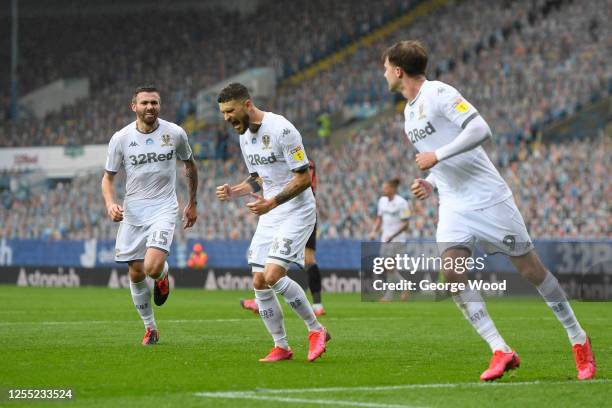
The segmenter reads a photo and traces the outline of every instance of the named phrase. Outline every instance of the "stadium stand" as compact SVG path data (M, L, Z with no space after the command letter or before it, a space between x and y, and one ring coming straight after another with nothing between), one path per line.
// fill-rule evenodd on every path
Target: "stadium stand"
M587 3L564 1L509 1L498 4L480 0L473 2L449 2L450 7L440 9L355 52L301 84L281 89L272 108L296 123L299 129L310 130L321 112L333 113L354 107L383 111L395 103L381 75L380 52L394 41L407 38L422 38L434 56L431 76L453 84L479 108L496 133L490 155L513 190L533 238L609 238L611 188L607 175L612 168L604 153L610 141L610 130L591 140L572 140L557 145L537 142L542 123L573 115L579 108L610 94L612 73L609 49L610 30L601 13L608 2L597 0ZM134 119L125 106L134 78L154 77L168 95L163 98L168 120L176 120L193 98L194 91L246 67L262 63L272 64L281 79L391 21L394 15L408 10L418 2L400 1L361 2L356 10L351 3L316 0L303 8L291 9L293 2L266 3L266 12L253 17L264 29L253 32L241 25L241 17L224 13L203 16L179 11L169 23L156 14L151 17L164 28L164 36L156 43L165 59L158 61L147 44L117 41L111 35L92 44L100 30L120 33L126 19L100 16L85 22L75 20L66 22L74 31L85 23L92 37L84 36L69 58L58 65L40 55L41 64L27 64L24 89L31 89L57 77L90 74L96 98L47 116L43 122L31 119L14 124L4 123L0 130L0 146L106 143L112 132ZM366 238L382 181L398 175L403 179L402 192L407 196L410 181L417 176L412 149L403 135L401 115L382 116L367 127L355 132L338 147L319 147L308 150L319 166L319 226L321 238ZM107 219L99 194L101 171L63 182L51 182L13 171L0 174L0 237L59 239L114 238L116 226ZM223 160L200 161L200 221L192 231L177 230L177 238L242 239L253 233L256 223L239 201L223 207L214 199L214 187L247 171L226 128L212 129L218 147L213 156ZM435 202L413 203L412 237L431 237L436 228ZM57 35L58 23L48 22L43 31L52 51L70 39ZM317 35L311 39L298 30L284 30L305 21ZM359 16L360 25L330 24L350 21L348 10ZM241 47L241 38L257 38L251 51ZM104 50L91 60L82 56L92 47ZM179 177L179 202L187 196L183 180ZM235 50L235 61L221 50ZM282 10L288 18L274 19ZM130 66L133 57L143 62ZM220 30L223 25L237 28Z
M386 22L395 15L407 11L415 1L403 0L382 0L359 2L314 0L306 3L287 1L263 1L253 15L242 16L232 12L208 13L196 10L180 10L172 13L172 18L164 11L117 15L96 15L29 18L22 23L22 58L20 64L20 87L23 94L54 80L66 77L89 77L93 95L86 101L49 115L43 122L30 117L15 124L7 123L0 128L0 146L19 146L106 143L116 128L131 120L131 113L126 105L132 89L144 82L155 82L164 92L164 107L167 119L181 122L186 115L197 91L247 68L262 65L274 67L279 78L289 75ZM3 111L8 112L8 87L2 88ZM0 71L0 82L9 84L6 67ZM308 27L313 35L303 36L303 30L294 27ZM151 38L150 27L156 27L156 34ZM133 24L134 21L147 21L144 25ZM129 26L131 35L124 35ZM69 33L83 33L77 37ZM151 42L141 40L150 37ZM63 55L57 59L51 55Z
M394 42L409 38L422 39L433 58L430 64L430 77L453 84L477 106L489 106L485 116L494 125L498 135L511 138L528 137L536 131L539 123L572 113L580 106L599 96L611 94L612 74L606 38L610 38L610 28L603 22L600 12L607 4L605 0L598 0L588 3L560 1L526 1L504 2L500 5L484 1L461 3L440 9L397 31L392 35L354 53L350 57L298 86L287 89L279 94L276 108L298 122L304 128L312 127L320 113L339 111L354 107L382 109L394 101L382 78L380 52ZM562 39L551 43L550 38Z
M341 113L349 117L376 113L394 101L381 79L380 51L393 42L405 38L422 38L433 56L431 77L439 78L457 86L478 106L494 104L486 114L501 137L531 137L541 123L567 115L597 97L609 95L612 79L605 40L610 37L608 26L602 22L600 12L606 0L596 0L585 5L566 1L531 1L521 0L493 5L489 2L457 3L441 8L384 38L359 49L347 59L336 64L300 85L281 89L271 108L291 118L303 132L315 130L320 113ZM412 2L372 2L370 7L357 12L359 16L371 14L369 21L343 35L337 32L346 24L328 24L332 20L349 21L346 2L332 2L334 7L318 4L295 11L295 21L313 21L312 31L318 33L309 45L299 33L290 29L290 35L276 36L283 29L274 25L256 33L241 32L240 19L234 20L223 14L205 15L203 20L194 20L194 13L178 13L172 20L178 23L167 26L159 45L164 61L156 61L143 44L133 44L119 40L104 48L113 52L99 54L104 61L79 57L78 52L66 60L86 61L93 66L70 65L75 72L65 69L45 69L49 74L25 73L24 78L54 78L86 72L91 76L95 97L86 104L66 108L40 121L31 119L14 125L8 124L1 128L0 146L11 146L98 143L106 142L113 130L132 119L129 110L124 108L135 78L153 78L165 92L164 102L167 119L180 121L190 110L195 91L246 67L262 64L274 66L280 78L347 44L350 38L358 37L389 20L392 13L381 14L379 10L409 10ZM126 24L118 17L91 22L91 33L108 29L108 24ZM201 55L222 55L222 49L236 49L237 59L201 58ZM240 38L258 38L253 49L241 48ZM235 36L221 35L234 31L218 29L223 24L239 24ZM256 15L263 21L275 13L277 4ZM60 37L56 44L63 44L62 37L53 35L58 26L48 22L48 38ZM132 57L143 62L134 66L128 64ZM458 15L462 22L460 30L453 22ZM213 131L205 137L213 141L216 136ZM550 45L548 38L562 38ZM538 98L543 93L550 94L552 98ZM88 44L84 44L76 50L87 50Z
M517 146L509 143L501 148L488 149L492 159L512 189L533 238L610 238L612 184L607 176L612 170L612 165L605 155L611 139L610 128L607 135L602 134L594 140L574 140L564 144L522 143ZM308 153L316 160L318 171L319 228L321 238L367 239L382 181L397 175L402 177L401 195L409 198L409 183L419 175L411 158L414 154L401 132L402 117L392 116L354 134L345 144L332 150L317 147ZM100 172L75 179L70 183L24 185L26 178L16 173L3 173L0 182L3 205L0 209L0 237L15 238L80 239L92 238L113 239L116 233L116 226L106 216L103 204L99 197ZM246 169L239 156L223 161L207 161L200 163L200 220L192 230L176 229L177 238L240 239L250 236L256 227L256 219L248 213L241 199L222 206L214 197L214 187L225 182L237 182ZM412 211L410 234L413 238L433 237L436 220L436 197L426 202L411 201ZM181 206L188 193L179 169L178 195ZM121 180L116 184L121 195Z

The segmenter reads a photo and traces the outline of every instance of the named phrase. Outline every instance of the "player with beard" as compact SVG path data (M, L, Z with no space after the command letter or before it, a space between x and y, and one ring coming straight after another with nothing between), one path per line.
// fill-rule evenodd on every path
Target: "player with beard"
M221 91L218 98L219 108L225 119L240 135L240 147L250 175L245 181L236 185L227 184L217 187L216 194L219 200L225 201L249 195L255 200L246 204L250 212L260 217L248 253L248 263L252 267L255 296L261 317L274 342L274 346L270 353L259 361L270 362L291 359L293 354L287 340L282 311L276 295L282 295L288 305L304 322L309 332L309 348L307 357L310 362L318 358L326 349L326 344L331 338L326 329L319 323L301 286L286 275L291 263L304 267L304 248L316 222L316 207L311 185L308 160L299 131L283 116L259 110L253 103L246 87L238 83L231 83ZM257 194L263 190L263 195Z
M152 345L159 341L159 334L150 302L151 293L146 281L147 276L154 280L154 300L156 305L162 306L169 295L168 263L166 262L172 242L178 210L178 204L175 190L177 158L184 162L189 192L189 201L183 212L183 228L189 228L195 224L197 217L197 171L186 133L180 126L159 118L161 99L159 91L153 86L138 87L134 92L131 107L136 115L136 120L114 134L109 143L106 165L101 187L108 214L113 221L120 223L116 241L115 262L127 263L129 268L130 288L134 304L145 325L145 334L141 344ZM115 201L114 180L116 173L123 167L126 173L126 192L122 206Z
M314 228L306 244L305 253L305 266L308 277L308 286L312 296L313 301L312 305L314 312L317 317L324 316L326 312L323 306L321 294L322 288L322 280L316 259L317 223ZM240 303L243 309L259 314L259 308L255 299L241 299ZM313 160L309 158L309 170L312 182L311 187L316 199L316 188L317 182L316 167Z
M457 264L456 260L471 257L476 241L489 253L499 252L507 255L520 274L536 287L541 296L567 332L575 358L578 379L589 379L595 376L596 366L589 338L579 323L566 296L557 279L541 262L535 250L522 217L515 203L510 189L490 160L481 144L491 136L491 130L476 108L472 105L453 87L443 82L428 80L425 75L428 59L427 51L419 41L402 41L388 48L383 55L384 75L390 91L401 93L407 101L404 112L406 136L419 152L416 156L416 163L421 171L431 170L427 178L415 180L411 188L417 199L426 199L437 186L440 204L436 238L442 257L454 260L443 264ZM521 364L518 354L510 348L498 331L479 292L472 289L465 289L452 297L477 332L489 345L493 354L488 369L479 377L487 382L502 377L506 371L516 368ZM443 270L447 282L461 282L467 285L467 276L449 268Z

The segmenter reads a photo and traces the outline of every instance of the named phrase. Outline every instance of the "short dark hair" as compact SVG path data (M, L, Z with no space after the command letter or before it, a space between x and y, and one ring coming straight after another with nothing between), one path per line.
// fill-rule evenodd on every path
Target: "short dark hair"
M137 87L134 91L132 100L135 102L138 94L144 92L154 92L159 94L161 100L161 95L158 89L154 85L148 84L149 85L145 85Z
M217 101L218 103L222 103L227 102L234 100L244 100L251 99L251 97L247 88L247 87L240 83L231 83L220 91Z
M388 59L390 63L401 68L408 76L414 76L425 75L428 59L427 51L421 42L416 40L409 40L399 42L385 50L382 56L383 62Z
M397 178L390 179L386 181L387 183L395 189L397 189L401 181L400 178L396 177Z

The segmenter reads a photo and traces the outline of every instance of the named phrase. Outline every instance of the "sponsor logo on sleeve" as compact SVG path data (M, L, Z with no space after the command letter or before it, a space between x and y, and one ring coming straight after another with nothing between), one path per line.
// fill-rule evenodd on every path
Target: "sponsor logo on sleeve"
M464 100L460 98L458 99L457 99L453 105L453 108L459 113L465 113L469 111L470 107L468 103Z
M290 151L293 158L297 161L303 161L305 158L305 156L303 148L301 146L297 146Z

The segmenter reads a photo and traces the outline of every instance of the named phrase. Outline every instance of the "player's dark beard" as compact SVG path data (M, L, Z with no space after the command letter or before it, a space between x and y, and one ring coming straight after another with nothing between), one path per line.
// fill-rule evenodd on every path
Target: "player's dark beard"
M153 119L149 120L147 120L147 113L145 110L140 117L141 121L148 124L149 125L150 125L154 124L157 119L157 115L155 112L151 112L149 113L153 115Z
M243 134L247 131L246 130L250 128L250 120L248 115L245 115L243 121L242 119L243 125L243 130L242 134Z
M260 127L261 127L261 123L251 123L250 120L249 116L247 114L245 121L245 127L249 129L252 133L257 133Z
M261 127L261 123L249 123L249 130L253 133L257 133L260 127Z
M247 129L251 131L253 133L257 133L257 132L261 126L261 123L251 123L248 115L244 115L246 116L242 119L243 129L245 129L241 133L241 135L245 133Z

